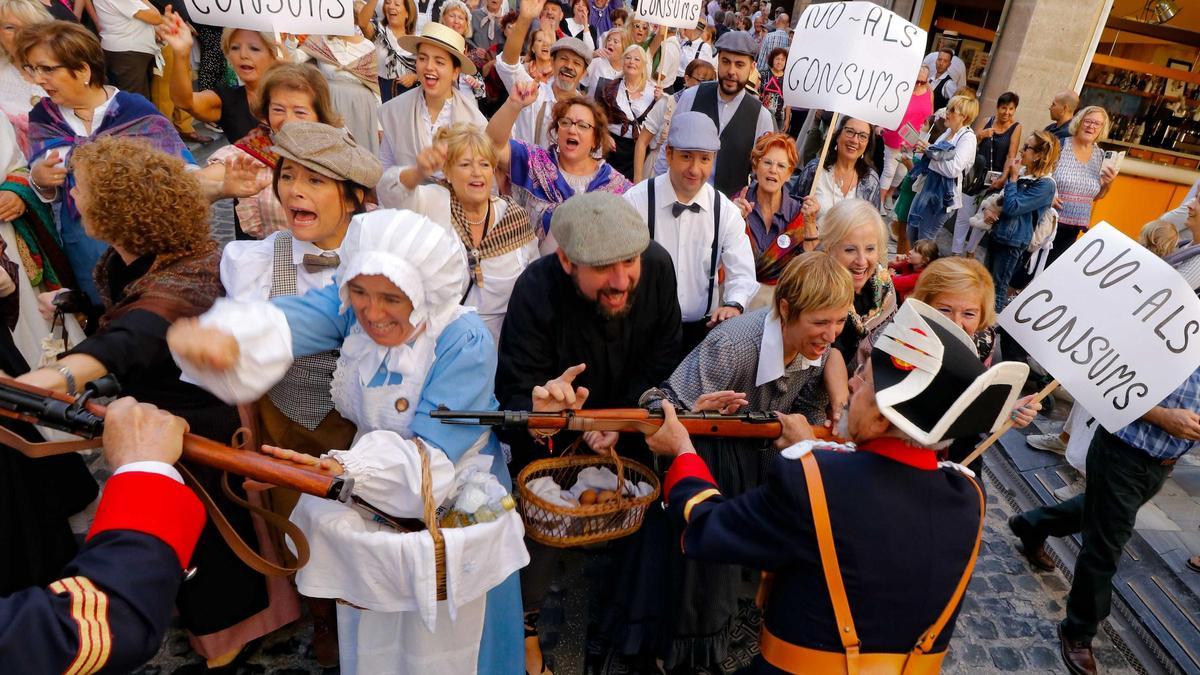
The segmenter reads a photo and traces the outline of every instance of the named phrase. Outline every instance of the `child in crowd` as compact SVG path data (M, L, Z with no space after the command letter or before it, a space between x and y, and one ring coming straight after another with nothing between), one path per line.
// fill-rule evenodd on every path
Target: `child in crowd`
M939 256L938 246L933 240L924 239L916 242L905 255L898 255L896 260L888 264L892 274L892 281L900 301L903 302L915 287L920 276L924 269Z
M1176 250L1179 240L1179 232L1173 223L1162 220L1155 220L1146 224L1139 233L1138 241L1141 245L1159 257L1165 257Z

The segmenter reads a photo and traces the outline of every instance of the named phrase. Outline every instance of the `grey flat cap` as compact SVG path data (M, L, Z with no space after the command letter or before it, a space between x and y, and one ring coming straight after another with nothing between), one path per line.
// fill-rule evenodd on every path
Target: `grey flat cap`
M745 31L728 31L717 40L715 48L718 53L723 52L728 52L746 55L757 58L759 51L759 47L755 42L750 33Z
M551 47L550 52L552 56L560 50L566 49L574 53L582 58L586 64L590 64L593 57L593 51L589 48L578 38L568 36L557 39Z
M286 124L272 136L274 144L271 149L282 157L295 161L311 170L338 181L349 181L370 189L375 188L382 176L383 168L379 160L369 151L357 144L346 130L315 122L295 121Z
M687 111L673 115L667 142L668 147L677 150L691 150L715 152L720 151L720 142L717 127L710 117L704 113L693 111Z
M551 233L570 261L576 264L598 267L633 258L645 251L650 242L648 228L642 217L631 204L621 197L610 193L594 192L575 195L555 209L550 224Z

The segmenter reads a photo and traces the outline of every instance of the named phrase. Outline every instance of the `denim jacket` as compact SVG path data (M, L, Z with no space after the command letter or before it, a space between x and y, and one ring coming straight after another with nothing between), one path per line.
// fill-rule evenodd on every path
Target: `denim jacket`
M1056 185L1053 179L1048 176L1039 178L1022 177L1005 185L1003 192L1001 215L991 230L991 236L994 243L1023 248L1029 245L1034 229L1047 209L1051 206L1056 192Z

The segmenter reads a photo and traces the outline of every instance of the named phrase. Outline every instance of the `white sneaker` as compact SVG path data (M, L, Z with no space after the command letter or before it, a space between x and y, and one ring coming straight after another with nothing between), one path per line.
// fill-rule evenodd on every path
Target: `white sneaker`
M1042 434L1026 436L1025 440L1028 445L1038 450L1049 452L1060 455L1065 455L1066 451L1066 445L1062 440L1060 434L1055 433L1053 434Z

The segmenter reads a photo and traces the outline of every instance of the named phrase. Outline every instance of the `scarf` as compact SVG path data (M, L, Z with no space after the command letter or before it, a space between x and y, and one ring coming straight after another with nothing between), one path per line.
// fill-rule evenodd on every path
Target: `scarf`
M895 301L896 297L890 274L885 266L877 265L876 273L863 288L862 293L870 293L871 309L861 315L852 307L849 314L849 318L860 336L867 336L886 319L891 316L896 307Z
M18 252L22 258L30 284L35 287L44 285L46 290L75 287L75 280L70 264L62 250L61 242L49 206L40 200L30 185L26 174L10 174L0 188L18 195L26 205L26 212L11 222L18 240Z
M495 41L495 32L500 20L504 16L503 12L493 14L487 10L486 5L483 9L483 14L479 25L481 29L486 27L487 38L489 42Z
M475 285L482 287L485 283L481 267L482 259L497 257L517 249L534 240L535 236L526 211L508 197L500 197L506 204L504 215L494 225L485 226L483 237L478 247L473 245L471 227L468 223L460 201L455 194L452 188L449 188L452 225L467 251L468 262ZM491 214L491 205L487 214Z
M93 124L92 136L77 136L58 106L47 97L40 100L30 113L29 137L32 157L40 157L48 151L58 148L74 148L110 135L141 138L149 142L156 150L183 158L187 163L194 163L194 159L169 120L165 117L145 98L135 94L117 91L110 102L103 118ZM74 224L78 223L79 213L71 193L75 183L73 172L69 171L61 192L65 207L60 216Z
M390 78L397 79L407 73L415 73L415 57L400 47L394 34L385 22L379 17L373 17L372 21L375 31L375 44L384 49L385 56L384 71Z
M526 144L521 141L511 141L525 144L528 155L528 170L533 184L546 196L536 198L539 203L525 206L532 213L531 220L534 220L542 236L548 233L550 221L554 209L576 193L561 175L557 164L557 146L553 145L548 149L534 145ZM633 185L630 181L601 159L597 172L588 186L587 192L605 192L620 195L627 191Z
M348 73L356 78L366 87L379 96L380 90L377 75L377 55L373 50L365 54L349 64L343 65L333 53L325 37L321 36L311 36L304 43L301 48L304 52L318 61Z
M271 129L266 125L261 125L248 133L233 145L273 170L279 162L280 156L271 150L274 143L271 137Z
M171 322L181 318L198 316L208 309L223 292L218 271L221 254L217 244L207 239L194 250L176 254L159 254L147 273L129 284L120 299L114 302L109 283L110 267L120 258L111 246L103 255L97 265L94 277L106 309L100 320L100 330L104 330L109 322L135 310L149 311Z

